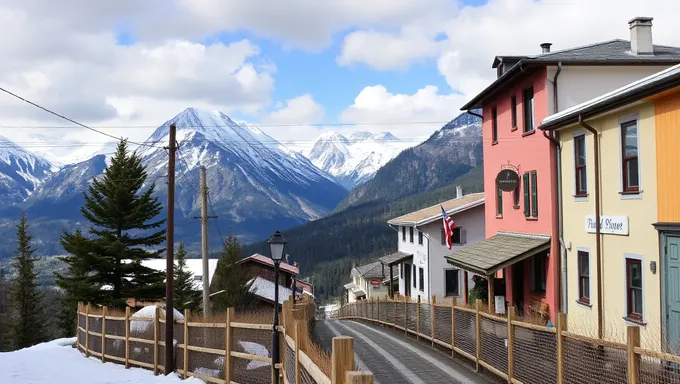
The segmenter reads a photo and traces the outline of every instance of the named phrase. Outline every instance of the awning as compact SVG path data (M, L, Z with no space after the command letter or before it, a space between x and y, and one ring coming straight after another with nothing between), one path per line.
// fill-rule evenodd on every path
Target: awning
M413 258L413 254L408 253L399 251L388 255L384 256L379 259L379 260L382 264L390 266L401 262L409 258Z
M464 248L452 254L444 257L449 263L471 272L488 276L492 275L497 271L546 250L550 249L550 236L517 233L499 232L497 235Z
M365 296L366 294L362 289L358 287L352 282L351 283L345 284L344 287L351 292L354 296L358 298L358 297Z

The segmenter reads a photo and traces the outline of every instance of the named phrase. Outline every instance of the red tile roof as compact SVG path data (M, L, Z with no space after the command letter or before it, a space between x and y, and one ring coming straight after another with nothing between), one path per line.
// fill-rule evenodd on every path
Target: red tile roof
M254 261L269 266L274 267L274 261L269 257L257 253L250 256L239 261L239 263L250 261ZM287 272L295 275L299 275L299 268L295 266L289 264L282 261L280 264L280 269Z

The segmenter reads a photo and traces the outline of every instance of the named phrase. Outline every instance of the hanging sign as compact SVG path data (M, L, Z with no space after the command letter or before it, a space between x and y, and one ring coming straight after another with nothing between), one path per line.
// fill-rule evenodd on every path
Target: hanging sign
M375 287L380 286L381 282L380 280L374 279L370 281L371 285Z
M510 192L515 190L519 185L520 180L517 172L511 169L503 169L496 175L496 183L501 190L506 192Z
M599 225L601 234L625 235L629 235L629 227L628 216L600 216L600 221ZM595 215L585 215L585 228L587 233L596 233L596 220Z

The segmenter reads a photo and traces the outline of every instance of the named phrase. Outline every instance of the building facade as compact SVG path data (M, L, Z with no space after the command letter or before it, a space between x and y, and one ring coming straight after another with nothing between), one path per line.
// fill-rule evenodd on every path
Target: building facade
M385 280L389 272L386 273L387 269L378 261L359 266L354 266L351 271L351 282L344 285L346 292L346 299L348 303L352 303L358 300L362 300L387 297L389 292L388 284Z
M567 278L569 331L625 343L627 325L640 326L641 346L651 349L680 353L680 203L677 171L680 166L680 133L677 129L680 116L680 65L621 88L546 119L541 128L557 132L561 145L561 182L563 195L564 237L568 251Z
M624 40L613 40L551 53L550 44L541 44L542 54L531 56L498 56L493 63L499 78L461 109L470 111L481 109L483 121L484 177L486 204L486 235L489 242L451 256L449 262L489 276L489 301L497 296L508 305L516 306L520 313L530 311L553 321L562 304L564 288L561 265L567 262L565 250L560 239L562 223L557 184L557 154L556 139L536 130L539 123L549 116L680 62L680 48L652 45L651 18L636 18L629 22L632 43ZM490 251L497 242L493 265L482 259L469 263L483 252ZM502 175L514 184L499 185L498 178ZM526 247L530 242L534 248Z
M453 251L447 246L443 223L442 206L455 224L452 237L452 249L461 249L484 239L484 193L478 193L463 195L462 189L458 187L458 197L454 199L389 220L388 224L397 230L398 252L381 258L384 265L397 267L399 271L399 295L417 299L420 295L421 301L428 301L435 295L439 300L457 297L463 301L467 301L467 293L474 285L471 274L447 263L445 256Z

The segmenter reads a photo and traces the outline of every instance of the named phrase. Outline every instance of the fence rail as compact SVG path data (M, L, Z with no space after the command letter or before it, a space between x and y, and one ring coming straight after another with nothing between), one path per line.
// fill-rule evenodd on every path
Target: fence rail
M427 341L434 347L451 351L451 357L460 356L470 361L478 371L484 369L512 383L523 384L536 384L553 383L558 384L595 382L600 383L657 384L680 384L680 356L640 348L639 327L628 326L626 344L596 339L568 332L566 314L558 314L555 328L524 322L516 318L514 308L510 307L506 316L500 316L486 312L486 308L479 299L473 308L457 306L455 300L447 304L437 303L434 296L429 303L414 302L406 300L374 299L356 302L342 307L333 317L340 319L353 319L369 321L383 325Z
M175 318L173 323L175 339L173 343L176 372L184 378L195 377L208 383L225 384L252 383L271 384L277 371L282 382L288 384L332 384L353 383L344 375L354 370L353 351L349 364L344 355L335 352L336 343L341 346L349 343L349 348L353 350L353 340L349 338L337 338L333 340L334 349L331 358L323 353L309 340L310 330L313 325L314 303L308 301L294 306L289 302L284 302L282 314L283 324L278 327L281 337L281 362L272 368L273 324L260 324L237 322L233 308L228 309L222 321L207 322L200 318L193 319L191 311L185 311L183 318ZM96 308L80 303L77 312L77 347L87 357L94 356L100 358L102 362L122 363L127 368L134 366L150 369L156 376L161 372L166 374L164 362L164 349L170 345L164 340L166 321L158 306L151 312L139 312L134 316L127 307L123 317L119 314L110 315L107 307ZM332 377L337 372L337 378Z

